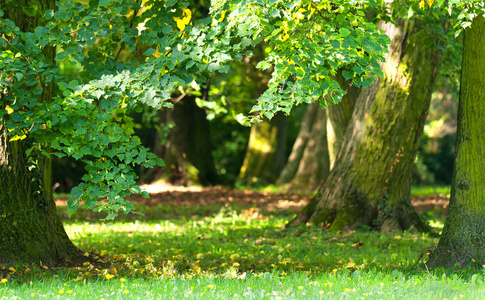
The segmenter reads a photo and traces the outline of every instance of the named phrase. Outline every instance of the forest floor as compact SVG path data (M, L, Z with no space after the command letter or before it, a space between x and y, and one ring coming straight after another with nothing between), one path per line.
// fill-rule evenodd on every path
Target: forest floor
M223 187L187 188L155 184L143 187L152 195L149 199L135 197L131 200L141 214L121 214L113 221L103 221L104 215L80 208L71 218L67 217L67 196L57 196L58 212L73 243L83 251L84 255L80 260L49 268L45 266L0 266L0 299L52 299L64 297L78 299L206 299L320 299L324 296L333 299L462 299L481 299L484 293L485 272L481 269L453 270L430 270L426 267L427 253L437 245L438 238L412 230L394 233L381 233L365 229L331 232L312 225L285 228L286 222L311 200L312 196L264 191L236 190ZM443 225L443 217L448 201L448 189L434 187L419 188L413 187L413 205L438 231Z
M143 185L142 188L150 193L150 198L144 198L138 195L131 198L133 204L145 207L164 206L170 207L191 206L217 206L222 207L231 205L240 207L243 213L249 214L260 213L263 215L268 215L277 211L284 211L296 213L300 210L312 199L313 195L305 195L289 193L281 193L246 190L232 189L220 186L208 187L192 187L174 186L161 183L156 183L148 185ZM439 194L419 196L412 196L412 203L418 213L429 212L434 212L440 214L445 214L449 199L449 195ZM56 198L56 205L62 207L67 205L67 196Z

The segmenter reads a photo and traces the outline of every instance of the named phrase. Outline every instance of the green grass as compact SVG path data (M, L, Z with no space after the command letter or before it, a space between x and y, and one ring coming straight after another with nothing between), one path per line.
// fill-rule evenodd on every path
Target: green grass
M244 279L219 276L200 276L189 278L174 278L162 280L148 280L140 278L128 278L100 279L93 281L72 282L60 279L40 280L27 283L5 283L0 286L0 297L7 299L157 299L322 299L326 298L335 299L387 299L391 298L404 299L480 299L484 290L484 277L481 273L466 277L455 275L450 276L429 274L419 275L408 275L397 270L389 272L382 272L374 270L364 271L328 273L312 277L302 273L294 273L283 276L266 273L256 275L248 274Z
M128 216L113 222L100 222L92 213L81 210L74 218L65 220L66 230L75 244L85 251L96 252L101 260L108 261L108 265L86 263L79 267L45 270L39 267L14 266L0 284L0 299L103 299L353 299L442 299L479 298L484 291L485 276L481 270L427 270L422 253L436 244L438 240L412 231L396 234L383 234L365 231L348 231L332 233L315 226L283 229L283 225L294 213L282 210L269 215L258 209L235 205L222 208L216 205L201 207L139 207L144 216ZM65 217L65 208L59 208L60 215ZM436 222L442 222L439 214Z
M411 189L411 194L414 196L429 196L442 195L440 196L449 195L450 193L450 186L448 185L444 186L438 185L434 185L430 186L426 185L413 185Z

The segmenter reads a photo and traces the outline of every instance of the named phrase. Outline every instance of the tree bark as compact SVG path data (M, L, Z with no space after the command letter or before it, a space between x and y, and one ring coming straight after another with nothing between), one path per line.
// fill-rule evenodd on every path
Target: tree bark
M245 185L266 184L274 183L284 167L286 158L286 145L288 120L285 115L278 112L271 121L265 121L258 123L252 125L251 130L250 137L246 154L238 179L240 183Z
M324 111L316 104L310 104L301 126L299 134L295 142L288 160L276 183L278 185L286 184L286 188L295 192L302 193L311 193L325 180L334 164L337 155L339 151L354 108L359 89L349 85L340 72L335 77L341 86L347 93L338 104L330 103L329 107Z
M381 22L378 27L383 30L391 39L388 56L382 66L384 78L379 78L367 88L363 89L358 96L350 123L346 131L342 146L333 169L317 194L290 224L299 224L309 222L320 224L333 230L349 229L361 226L367 226L384 231L406 230L414 225L421 230L429 229L420 219L410 203L410 183L412 166L428 110L433 84L436 76L440 55L431 47L424 47L429 35L415 22L398 20L396 25Z
M432 253L428 262L429 267L455 267L462 268L474 261L481 268L485 263L485 163L484 137L485 125L483 118L485 111L485 77L484 73L485 67L485 18L477 15L473 20L472 25L464 30L464 41L457 130L456 149L455 160L449 207L442 235L436 250Z
M327 177L330 169L326 127L327 123L327 116L326 111L320 108L318 104L310 104L304 117L299 133L287 162L276 183L278 185L285 185L288 190L301 193L309 193L321 184L323 179Z
M21 263L41 263L48 266L53 266L80 255L81 251L75 247L69 239L58 216L52 194L51 167L51 159L43 157L38 157L38 162L32 170L28 171L28 165L32 166L25 154L27 140L10 142L6 132L5 120L1 120L0 125L0 227L0 264L13 265ZM37 16L26 16L21 9L10 3L4 10L5 14L4 18L8 18L16 23L22 31L29 32L43 23L42 12L38 12ZM44 86L40 101L47 102L53 97L53 82ZM53 62L55 55L55 48L46 46L43 50L45 56ZM51 0L36 1L41 5L43 11L50 8L54 8L55 1ZM1 104L5 105L5 94L9 92L3 89L0 93Z
M166 154L163 157L165 164L161 178L173 184L182 185L212 185L221 183L221 179L216 170L212 153L212 147L209 123L207 119L205 110L197 106L195 99L195 95L186 95L184 98L175 104L173 110L165 110L165 116L161 119L168 123L171 121L176 125L169 132L167 145L158 151Z
M330 164L330 169L334 166L336 158L341 148L348 125L351 118L360 89L354 86L350 86L340 72L335 77L341 88L345 90L346 94L338 104L330 103L327 109L327 134L328 148Z

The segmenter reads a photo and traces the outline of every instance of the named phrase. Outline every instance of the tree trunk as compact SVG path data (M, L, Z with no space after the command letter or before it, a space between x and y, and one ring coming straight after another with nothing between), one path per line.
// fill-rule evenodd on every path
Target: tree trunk
M165 122L173 121L175 125L171 130L168 136L168 142L165 148L166 153L164 157L165 165L162 177L165 180L174 184L191 185L212 185L221 183L221 179L216 170L212 153L212 147L209 123L207 119L205 110L197 106L194 95L186 95L183 99L175 104L173 110L166 111Z
M391 39L388 56L382 66L384 78L380 78L359 93L354 111L334 167L314 198L290 224L299 224L309 222L320 224L333 230L368 226L385 231L405 230L414 225L421 230L429 229L420 219L410 203L410 181L412 165L428 110L433 84L436 76L439 60L439 56L432 47L425 47L429 35L415 22L398 20L398 26L382 22L378 25Z
M330 103L329 107L324 111L316 104L311 104L308 108L298 136L286 165L276 183L278 185L287 184L287 188L295 192L304 193L310 193L325 180L334 164L337 155L339 151L354 108L359 89L350 85L339 72L335 77L342 89L346 90L346 94L338 104Z
M341 88L346 91L346 95L342 99L340 103L336 104L330 103L327 109L327 134L328 148L330 164L330 169L334 166L336 158L341 148L348 125L351 118L360 89L354 86L349 86L349 83L345 79L340 72L335 77Z
M298 135L288 160L276 183L278 185L287 184L288 190L301 193L309 193L322 183L322 180L328 176L329 170L329 158L326 129L327 120L326 111L320 108L318 104L311 104L308 107Z
M271 121L265 121L258 123L252 125L248 147L246 154L239 176L238 180L241 184L248 185L263 184L274 183L281 171L284 167L286 158L287 130L288 118L279 112Z
M483 118L485 111L485 77L484 73L485 67L485 18L477 15L473 20L472 25L464 30L464 41L458 117L455 161L449 206L444 228L437 248L431 255L427 265L431 267L454 267L463 268L473 261L481 268L485 263L485 163L485 154L483 133L485 132L485 125Z
M82 254L69 239L58 216L52 194L51 167L51 160L44 157L38 157L39 161L31 171L27 170L29 166L33 166L26 156L25 151L28 140L10 142L6 134L5 119L0 122L0 226L0 264L9 265L15 265L21 263L41 263L50 267ZM16 23L23 32L32 31L43 22L42 13L38 12L37 16L24 16L22 9L15 7L15 4L10 3L4 9L5 14L4 18L8 18ZM53 97L53 83L45 85L40 101L47 102ZM41 6L43 11L49 8L54 8L54 0L37 1ZM53 47L47 47L43 50L45 57L54 61L55 52ZM4 96L8 91L3 90L0 94L0 103L6 105Z

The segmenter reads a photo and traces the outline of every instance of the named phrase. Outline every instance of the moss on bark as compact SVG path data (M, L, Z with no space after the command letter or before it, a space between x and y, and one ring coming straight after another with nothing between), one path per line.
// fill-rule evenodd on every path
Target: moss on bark
M485 40L485 18L477 15L473 20L472 25L465 29L459 104L455 162L448 213L442 235L437 248L431 255L427 265L431 267L465 267L473 262L482 267L485 263L485 172L484 168L485 162L485 147L483 135L485 131L485 123L483 119L485 112L485 54L484 50Z
M244 185L253 185L274 183L284 166L286 157L286 141L288 117L278 112L271 121L265 121L258 123L252 125L249 143L243 164L238 178L238 182Z
M422 223L410 204L410 180L412 164L417 150L419 138L422 132L429 104L440 56L433 47L424 46L430 37L417 22L412 23L400 19L396 24L380 23L379 28L385 31L391 38L390 52L381 67L385 75L383 79L378 79L369 87L360 92L336 162L328 177L308 207L293 220L292 224L298 224L307 222L331 224L329 228L338 230L346 228L353 228L363 225L385 230L404 230L413 225L420 226L422 230L429 229L421 227ZM329 215L327 211L335 211Z

